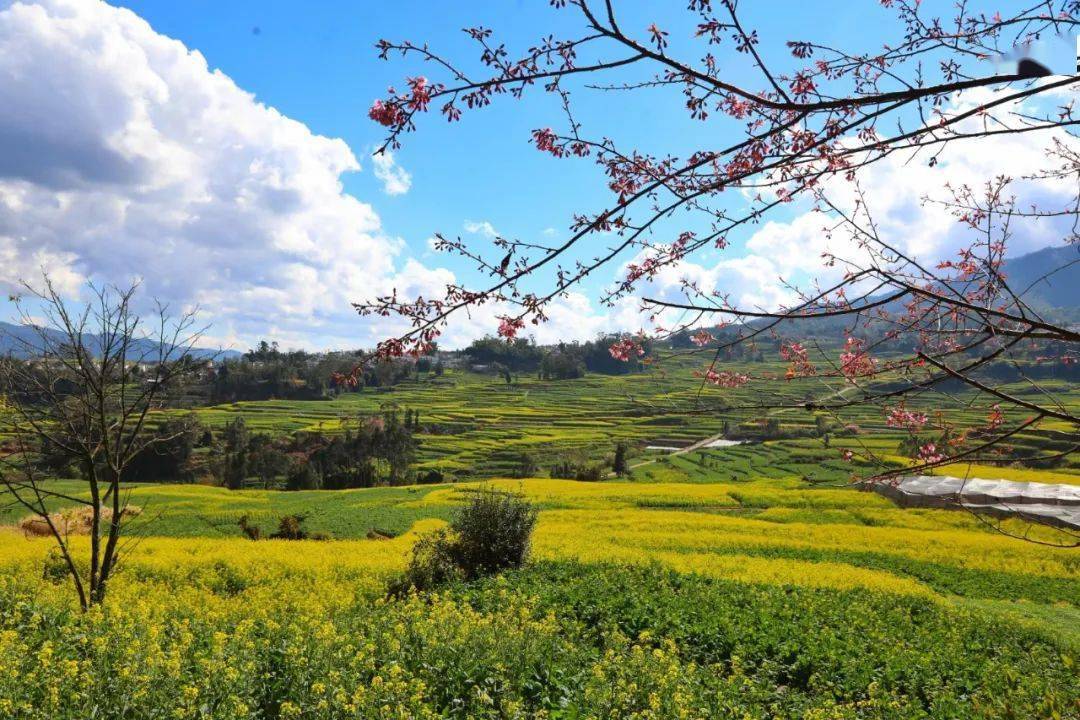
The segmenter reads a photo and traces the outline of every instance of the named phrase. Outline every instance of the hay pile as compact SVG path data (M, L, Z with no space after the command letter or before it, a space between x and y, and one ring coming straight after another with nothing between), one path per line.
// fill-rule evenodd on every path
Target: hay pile
M65 510L50 514L51 523L63 534L68 535L83 535L90 534L92 522L92 508L86 506ZM38 516L31 516L23 519L17 524L26 536L45 537L51 535L48 523L42 518ZM130 505L122 510L121 514L122 518L138 516L141 512L141 507ZM101 515L102 527L112 520L112 512L110 508L102 508Z

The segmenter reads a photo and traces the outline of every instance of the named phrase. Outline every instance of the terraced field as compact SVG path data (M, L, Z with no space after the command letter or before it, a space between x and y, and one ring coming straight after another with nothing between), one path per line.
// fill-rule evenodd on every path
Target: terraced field
M419 469L438 468L464 478L511 475L522 453L532 453L544 469L565 454L597 460L611 453L616 442L622 439L642 448L649 445L682 446L718 434L722 429L771 417L779 421L786 436L814 436L818 413L777 407L809 396L856 397L857 389L837 385L823 387L817 380L758 382L735 390L706 387L692 374L701 361L684 358L645 373L621 376L590 375L577 380L543 381L524 375L508 386L500 377L455 371L407 382L389 389L345 394L333 400L243 402L198 409L199 419L217 428L241 416L253 430L276 434L303 431L338 432L344 419L375 412L386 402L421 411L421 423L438 427L437 433L422 434ZM897 463L898 430L888 428L878 410L855 406L827 419L833 430L849 423L859 429L856 437L833 434L831 448L824 448L819 440L773 443L758 470L775 475L769 468L776 460L790 474L822 480L844 480L850 471L832 462L845 447L859 454L870 452ZM1078 441L1068 428L1051 422L1010 439L1007 460L1064 452ZM985 407L970 407L971 394L959 392L926 394L908 405L929 412L948 408L950 420L960 425L984 422ZM729 369L783 377L784 366L754 362ZM732 472L750 473L749 459L761 454L750 450L734 452ZM1070 475L1080 473L1080 459L1074 454L1059 461L1053 470ZM1080 408L1080 392L1061 383L1054 389ZM1024 384L1001 386L1018 397L1027 397L1036 391Z

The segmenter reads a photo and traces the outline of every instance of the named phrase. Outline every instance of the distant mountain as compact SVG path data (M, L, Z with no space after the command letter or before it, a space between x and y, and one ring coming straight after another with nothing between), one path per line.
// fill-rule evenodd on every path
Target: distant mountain
M12 355L18 357L31 357L41 351L39 334L34 330L25 326L8 323L0 321L0 355ZM207 348L193 348L189 354L195 358L207 358L234 359L239 357L243 354L235 350L220 351ZM136 340L133 344L134 356L157 350L156 343L146 340ZM88 347L99 347L100 339L95 335L89 335L86 340ZM49 330L50 336L58 339L62 336L58 332Z
M1080 245L1047 248L1025 255L1005 260L1001 268L1012 291L1022 296L1025 303L1049 321L1064 324L1080 324ZM852 316L827 318L784 320L773 328L780 334L808 338L831 339L842 338L845 331L853 322ZM903 315L908 299L902 299L884 305L883 310L896 315ZM760 328L770 324L770 320L754 320L747 323L750 328ZM866 299L873 302L883 296L877 295ZM863 332L867 331L864 317Z
M1020 257L1006 260L1002 267L1011 289L1018 294L1022 293L1025 301L1036 309L1059 309L1068 318L1075 320L1080 316L1080 244L1046 248Z

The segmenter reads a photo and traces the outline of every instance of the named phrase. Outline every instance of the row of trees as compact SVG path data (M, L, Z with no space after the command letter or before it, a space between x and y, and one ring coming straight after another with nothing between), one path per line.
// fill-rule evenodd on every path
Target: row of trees
M587 372L606 374L625 374L642 370L654 350L651 341L645 340L639 341L640 351L631 361L621 360L613 355L611 349L615 343L626 341L625 335L599 335L594 341L568 343L561 342L553 346L539 346L533 339L520 337L506 340L490 336L475 341L463 351L471 364L486 366L501 372L506 371L512 373L537 372L542 379L564 379L580 377Z
M319 353L309 353L302 350L281 351L277 343L264 340L239 358L224 360L215 366L208 380L210 401L218 403L241 400L290 399L324 399L343 392L357 392L366 387L389 387L415 376L429 373L442 374L442 366L437 360L426 356L415 359L379 359L359 350Z
M348 423L343 433L331 436L318 433L302 432L289 437L274 438L265 434L250 432L242 418L237 418L224 429L220 458L221 476L226 486L237 489L255 484L261 487L293 490L338 489L407 484L415 480L412 469L419 442L415 436L419 429L419 412L406 409L402 415L396 408L387 407L379 415L359 418Z
M379 415L355 418L346 422L344 432L333 436L311 431L279 437L252 431L240 416L215 433L191 414L168 419L146 433L141 450L134 454L126 468L124 481L146 483L212 481L233 489L256 487L268 489L335 489L404 484L414 480L411 469L419 442L414 435L420 430L419 411L405 410L403 414L388 406ZM36 467L46 476L87 478L87 467L71 458L59 439L43 438L34 454Z

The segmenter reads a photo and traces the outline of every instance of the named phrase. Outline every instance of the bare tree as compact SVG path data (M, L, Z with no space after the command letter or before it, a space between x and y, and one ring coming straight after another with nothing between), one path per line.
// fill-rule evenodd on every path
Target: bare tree
M1030 370L1038 364L1064 366L1080 361L1080 332L1036 308L1028 287L1013 287L1002 267L1010 238L1022 227L1075 245L1080 214L1080 165L1073 106L1080 75L1049 76L1046 68L1027 60L995 73L993 63L1036 40L1075 33L1080 5L1076 0L1034 0L980 8L978 2L939 4L892 0L851 7L850 12L872 12L889 42L868 47L832 47L805 37L767 38L745 23L738 0L688 0L685 15L670 7L650 25L638 11L629 25L613 0L552 0L552 12L566 14L559 26L580 28L542 37L517 55L483 25L464 30L478 50L474 64L412 40L378 42L379 56L416 64L403 89L374 102L368 115L389 130L383 149L396 148L433 107L452 123L468 112L543 89L564 117L563 128L536 127L529 140L536 150L558 159L596 163L610 202L574 213L565 241L547 244L500 237L491 256L467 241L438 235L438 249L465 257L489 280L474 287L452 284L441 297L403 298L394 294L354 304L359 314L401 317L410 329L380 344L382 354L422 353L455 317L485 303L499 309L497 334L510 340L528 325L546 321L548 306L605 268L612 279L603 303L636 297L661 338L691 331L703 359L702 386L735 387L761 379L758 409L792 405L789 392L770 392L767 385L811 379L823 392L797 405L820 413L858 405L876 405L891 424L916 437L933 426L947 441L923 442L914 449L917 470L983 455L1012 437L1049 421L1078 431L1080 415ZM741 307L718 290L683 281L683 298L654 297L652 280L697 254L726 248L729 237L768 218L792 202L801 202L822 216L821 235L837 241L822 263L834 271L800 281L781 277L791 299L780 307ZM978 154L989 141L1006 137L1027 138L1047 148L1045 166L1027 178L990 176L971 186L927 188L923 203L951 209L956 218L957 254L944 262L917 257L875 220L876 197L865 191L869 169L887 159L935 168L947 146ZM704 123L714 141L683 156L672 155L666 131L650 135L657 148L625 147L615 140L618 122L649 122L643 115L618 117L618 95L630 93L686 110L689 122ZM930 418L904 402L958 383L973 391L948 402L969 412L975 395L986 418L977 428L957 428L942 413ZM768 339L789 366L786 378L722 367L731 349ZM1057 180L1075 196L1053 207L1015 195L1022 180ZM617 124L589 131L574 110L578 93L602 94L607 102L600 120ZM1033 390L1022 396L1001 391L981 373L1005 363ZM841 349L807 339L823 321L842 324ZM613 355L627 360L641 353L641 342L629 335L610 348ZM891 481L896 467L883 463L874 481ZM814 32L802 24L792 34Z
M124 485L126 469L137 456L170 439L147 431L153 415L200 365L189 353L201 335L193 310L173 317L166 306L156 303L152 321L144 322L132 307L138 284L124 288L87 286L88 301L82 305L66 300L47 275L40 289L25 284L26 293L16 299L22 330L11 337L18 351L0 359L0 391L5 399L1 431L14 439L10 453L0 459L0 483L7 491L10 501L32 513L55 541L83 609L102 602L120 560L129 498ZM82 545L73 543L68 525L53 514L58 507L81 507L88 516L88 557L83 557ZM50 467L75 467L86 485L85 492L69 493L55 485Z

